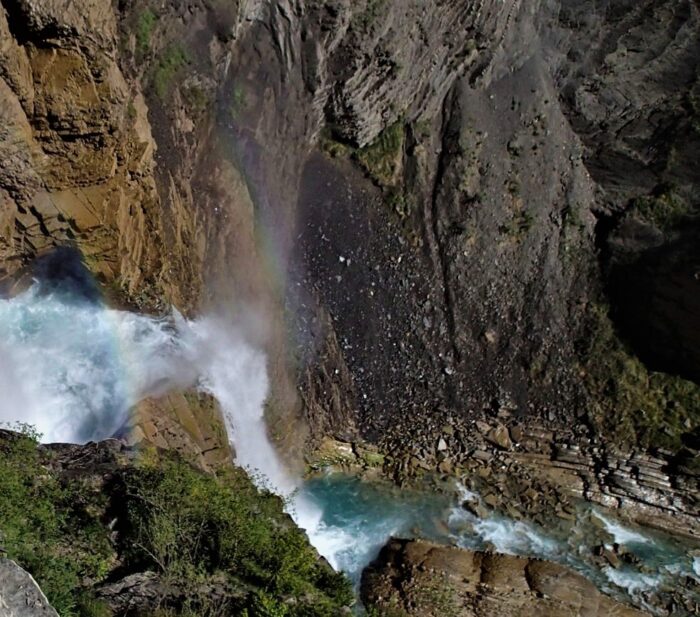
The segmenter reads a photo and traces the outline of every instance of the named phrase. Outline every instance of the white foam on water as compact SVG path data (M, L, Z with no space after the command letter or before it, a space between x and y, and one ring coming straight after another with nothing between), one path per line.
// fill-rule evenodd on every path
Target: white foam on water
M389 539L401 530L403 521L387 518L380 521L375 521L365 524L359 524L342 527L321 523L308 532L310 540L319 553L324 556L335 569L345 571L357 582L364 567L370 563Z
M603 570L608 579L614 584L619 587L626 590L629 594L634 596L640 592L651 590L657 588L662 581L662 577L657 574L647 574L635 570L625 569L615 569L607 565Z
M200 387L216 398L222 409L228 434L236 454L236 463L252 472L251 476L261 488L269 489L285 499L287 510L298 525L306 531L313 546L336 568L344 569L348 559L348 550L359 542L350 531L322 524L322 509L300 491L301 480L291 475L283 463L269 437L264 412L269 389L265 354L248 343L242 333L220 318L207 317L191 322L180 321L179 329L188 346L192 360L201 372Z
M533 555L552 558L561 552L561 547L557 541L537 531L533 526L523 522L502 518L493 517L485 520L480 520L474 525L474 529L484 542L490 543L499 552L518 555Z
M64 296L48 293L44 294L35 286L11 299L0 299L0 423L22 422L33 425L47 442L58 441L83 443L111 436L125 424L131 407L144 397L160 394L176 384L188 384L196 375L187 364L177 360L179 343L175 334L166 322L126 312L109 310L90 301L71 302Z
M606 530L614 539L615 543L622 545L639 544L648 544L653 543L651 539L629 528L624 526L618 522L608 518L594 509L593 514L603 523Z
M461 503L466 502L479 502L479 496L475 493L467 488L462 482L457 482L455 486L457 493L459 499Z
M526 522L514 520L495 514L483 519L475 516L460 505L466 501L471 502L478 500L478 496L461 485L457 485L459 504L452 509L447 522L450 529L452 539L464 548L476 549L481 548L484 544L490 545L498 552L516 555L532 555L540 557L553 558L560 555L563 550L562 545L556 540L548 536L533 525Z

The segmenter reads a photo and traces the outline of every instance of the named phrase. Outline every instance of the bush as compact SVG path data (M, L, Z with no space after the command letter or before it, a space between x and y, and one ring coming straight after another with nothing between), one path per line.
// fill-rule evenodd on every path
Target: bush
M583 366L589 391L593 398L593 417L601 431L620 446L662 447L675 452L682 447L683 437L690 429L700 424L700 387L696 384L673 375L650 371L644 365L619 338L608 315L608 307L601 305L591 305L588 319L588 335L582 348Z
M168 46L158 60L153 73L153 85L159 98L164 99L169 92L174 79L189 61L188 56L184 49L178 45Z
M353 597L349 581L320 561L304 534L283 511L281 500L268 492L260 492L241 469L230 469L215 476L204 474L174 455L161 458L143 456L140 465L110 469L109 482L104 483L105 473L84 468L59 472L51 467L51 451L37 448L37 435L25 430L22 434L0 431L0 547L33 575L61 617L109 617L110 608L98 601L94 589L99 583L150 570L159 574L163 596L158 614L206 617L241 613L249 616L330 617L352 602Z
M403 122L399 120L387 128L377 137L375 141L363 148L357 150L356 155L357 159L375 182L382 186L389 186L394 185L400 164L405 138L405 131Z
M37 434L25 428L21 434L11 434L3 431L4 439L0 445L0 542L10 559L17 561L33 575L57 611L64 617L81 614L79 603L91 602L91 598L82 593L81 580L99 581L107 574L113 553L108 540L108 532L88 511L82 498L83 488L77 480L64 485L42 465L37 447Z
M157 22L157 15L151 10L147 8L138 16L135 33L136 39L136 47L137 51L140 55L144 55L149 50L151 38Z
M265 590L266 596L255 595L250 608L253 614L277 614L270 608L278 603L284 615L325 615L351 602L352 595L348 581L321 563L305 536L282 511L282 502L273 494L258 491L241 469L228 470L215 477L202 474L184 462L175 458L129 471L124 477L127 515L122 535L126 543L124 547L129 562L140 567L145 564L160 571L168 582L180 588L189 587L191 592L213 577L223 574L232 585L248 584ZM288 597L313 597L314 611L295 605L288 607L278 601Z

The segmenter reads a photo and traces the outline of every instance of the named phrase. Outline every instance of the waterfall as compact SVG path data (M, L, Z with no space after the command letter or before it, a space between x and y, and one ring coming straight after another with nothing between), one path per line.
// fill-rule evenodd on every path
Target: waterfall
M98 302L56 291L45 291L37 284L14 298L0 300L0 423L20 422L33 425L47 442L85 442L110 437L128 422L130 408L145 397L159 395L176 386L185 387L197 378L193 367L181 357L177 335L167 322L122 311L109 310Z
M239 465L249 469L259 485L280 494L298 525L306 530L313 545L334 567L347 571L356 583L363 568L391 535L418 535L477 549L489 546L503 552L540 556L565 563L585 573L603 589L613 585L639 600L647 590L667 587L680 575L700 578L700 558L683 546L656 539L598 512L583 510L571 536L559 537L526 521L515 521L495 514L482 519L436 494L411 496L410 491L395 493L349 478L318 478L306 484L288 472L269 438L263 412L269 389L265 354L248 341L245 330L226 319L210 316L188 321L176 313L166 320L107 308L93 296L36 284L17 296L0 302L0 423L22 422L35 426L46 442L83 442L108 438L128 424L130 409L145 397L162 395L171 390L198 387L218 399ZM588 558L594 552L585 543L622 544L635 553L644 565L602 569ZM461 500L478 498L462 488Z
M321 553L334 564L338 541L328 542L326 531L320 523L322 512L312 499L300 492L301 480L292 476L284 466L268 436L264 410L269 388L265 355L246 341L243 331L224 318L206 317L189 322L176 313L169 320L109 309L96 299L53 287L48 290L37 283L26 291L12 298L0 300L0 423L8 425L18 422L34 426L45 442L85 443L111 437L127 425L131 408L146 397L162 395L171 390L196 386L214 396L220 404L238 465L250 470L255 481L286 499L287 506L298 524L307 531Z

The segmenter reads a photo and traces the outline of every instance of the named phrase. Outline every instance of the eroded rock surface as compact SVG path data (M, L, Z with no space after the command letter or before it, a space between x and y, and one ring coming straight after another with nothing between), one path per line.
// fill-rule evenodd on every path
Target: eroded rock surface
M123 290L131 302L144 308L164 307L168 301L189 309L197 282L176 271L176 243L168 243L168 268L163 267L166 247L162 240L165 217L154 180L154 142L147 117L147 108L138 82L127 82L119 65L117 15L109 1L93 0L80 5L60 0L48 3L6 2L0 11L0 95L2 119L0 186L1 222L0 257L2 278L6 280L41 253L55 246L78 245L91 270L103 283ZM183 216L179 225L192 227L191 217ZM187 246L188 259L195 258Z
M377 610L379 615L398 615L486 617L505 617L531 615L540 615L544 617L579 616L641 617L648 614L623 605L599 592L591 582L567 568L550 562L492 553L474 552L456 548L438 546L422 541L392 540L382 550L376 561L364 571L362 579L362 600Z
M14 562L0 557L0 617L58 617L58 613L53 609L37 584L31 576Z

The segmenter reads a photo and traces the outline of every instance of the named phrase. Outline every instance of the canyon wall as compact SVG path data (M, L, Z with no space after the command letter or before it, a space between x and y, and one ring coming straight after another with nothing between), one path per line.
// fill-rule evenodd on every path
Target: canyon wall
M79 8L67 1L1 0L0 31L2 277L10 289L34 258L57 246L75 246L112 300L149 311L224 311L241 316L254 341L268 350L272 392L267 410L274 439L296 461L325 437L375 443L386 455L386 471L401 480L424 466L459 467L451 447L468 458L481 447L477 420L512 431L524 426L553 437L542 447L549 458L556 446L624 450L623 460L652 448L666 477L683 469L683 516L695 511L700 395L698 391L698 187L700 18L693 0L629 2L544 0L538 2L504 1L196 0L189 3L92 0Z

